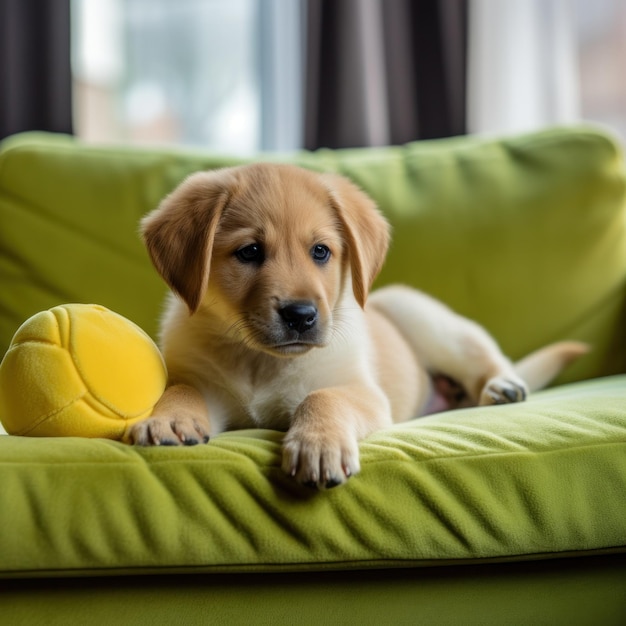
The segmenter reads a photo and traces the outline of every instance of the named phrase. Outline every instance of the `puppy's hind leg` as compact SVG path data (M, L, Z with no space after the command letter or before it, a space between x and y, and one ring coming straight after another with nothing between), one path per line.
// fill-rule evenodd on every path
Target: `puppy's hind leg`
M495 340L479 324L456 313L439 301L419 291L400 286L389 286L376 291L369 297L368 306L374 307L394 323L411 346L422 365L432 374L443 374L458 382L468 394L471 404L476 405L503 404L525 400L528 393L527 385L518 374L510 360L503 354Z

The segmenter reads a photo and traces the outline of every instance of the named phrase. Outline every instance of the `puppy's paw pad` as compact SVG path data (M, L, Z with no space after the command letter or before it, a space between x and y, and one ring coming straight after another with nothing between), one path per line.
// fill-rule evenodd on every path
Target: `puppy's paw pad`
M323 486L327 489L330 489L335 487L341 485L344 481L334 478L328 478Z
M482 391L480 401L480 405L492 405L516 403L526 400L528 393L527 385L520 379L500 377L496 377L489 380Z

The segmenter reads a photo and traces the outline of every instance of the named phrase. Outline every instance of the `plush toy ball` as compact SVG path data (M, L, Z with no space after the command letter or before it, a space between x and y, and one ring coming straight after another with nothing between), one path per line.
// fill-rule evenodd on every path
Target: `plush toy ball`
M18 329L0 367L0 420L8 433L13 435L102 437L113 439L122 439L128 427L137 421L148 416L164 390L167 376L163 359L157 347L146 333L127 319L101 306L96 305L68 304L38 313L29 319Z

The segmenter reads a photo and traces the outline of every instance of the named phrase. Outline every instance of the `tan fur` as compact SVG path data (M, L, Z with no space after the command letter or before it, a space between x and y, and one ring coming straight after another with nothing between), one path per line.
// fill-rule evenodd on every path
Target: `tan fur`
M376 430L430 411L439 374L457 382L442 387L449 407L524 400L529 387L485 330L424 294L404 287L387 287L367 296L384 260L389 240L388 226L370 198L342 176L314 173L288 165L259 164L193 174L142 221L143 236L154 264L173 291L162 324L161 344L171 381L151 417L133 427L128 440L141 445L192 445L226 429L259 427L284 429L283 469L301 483L317 487L333 487L359 471L358 441ZM571 342L551 346L525 359L523 369L535 385L544 386L567 362L586 351L585 345Z

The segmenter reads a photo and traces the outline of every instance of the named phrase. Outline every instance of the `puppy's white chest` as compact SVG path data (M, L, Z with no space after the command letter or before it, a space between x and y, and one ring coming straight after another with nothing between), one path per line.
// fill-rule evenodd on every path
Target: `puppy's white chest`
M247 405L247 411L251 420L258 426L285 430L290 426L291 418L297 407L300 403L301 399L292 397L292 394L284 396L264 390L256 393Z
M279 380L278 383L259 388L250 389L243 400L241 407L247 418L251 422L250 426L283 430L287 430L290 426L292 417L297 408L307 395L303 389L299 394L292 385L285 381L281 385Z
M258 427L285 430L289 427L294 412L309 392L308 385L304 385L301 377L295 377L283 372L260 384L239 380L237 385L230 388L230 396L232 401L226 409L226 428L235 428Z

